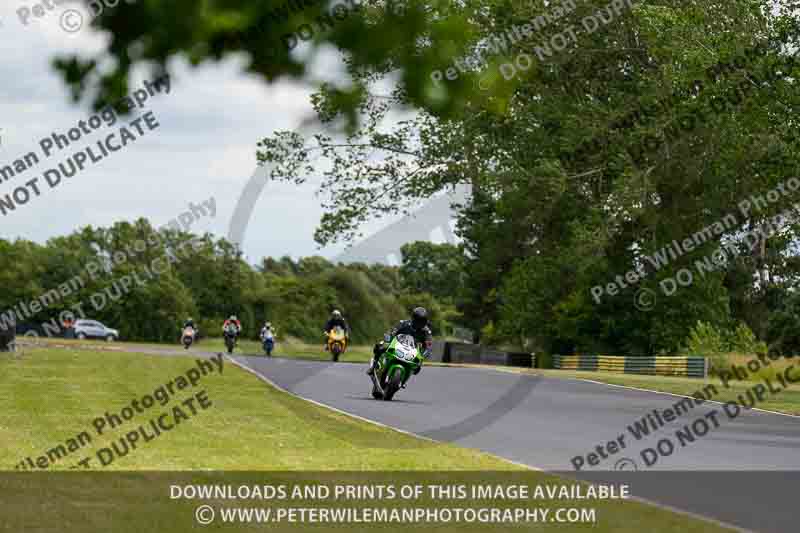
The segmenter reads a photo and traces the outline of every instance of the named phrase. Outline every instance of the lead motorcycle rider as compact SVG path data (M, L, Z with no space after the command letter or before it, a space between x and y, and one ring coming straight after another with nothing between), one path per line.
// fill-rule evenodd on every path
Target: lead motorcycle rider
M418 307L413 310L411 320L402 320L384 336L384 340L376 344L373 350L373 358L367 371L367 375L373 375L379 358L387 349L386 343L390 342L392 338L402 334L412 335L418 345L423 345L423 357L426 359L430 356L432 344L432 333L428 325L428 315L426 309L422 307ZM419 373L422 367L418 367L414 372L415 375Z

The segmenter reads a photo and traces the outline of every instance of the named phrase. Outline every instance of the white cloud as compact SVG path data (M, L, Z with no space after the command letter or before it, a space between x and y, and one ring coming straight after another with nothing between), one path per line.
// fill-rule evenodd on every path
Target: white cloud
M145 216L158 226L184 210L189 201L198 202L213 196L218 200L217 218L196 228L223 236L241 189L254 172L256 141L278 129L293 129L304 119L312 115L308 87L286 82L270 86L242 71L242 56L192 70L181 60L174 61L171 94L158 96L148 104L161 126L119 152L91 167L5 217L0 216L0 238L27 238L41 243L52 236L66 234L86 224L107 225L119 220ZM14 12L22 3L4 2L0 9L0 78L4 79L0 87L0 167L32 150L41 154L37 141L55 131L64 132L92 114L87 104L72 105L68 91L50 64L55 55L76 52L91 54L99 50L107 36L83 30L72 35L59 27L59 13L66 9L65 5L23 27ZM312 189L270 184L258 204L244 246L246 255L256 262L263 255L306 255L318 252L311 236L322 212ZM10 181L0 184L0 196L4 197L21 184L68 157L72 152L68 148ZM76 151L94 143L101 137L97 132L75 143ZM133 89L147 76L147 72L136 72ZM108 134L116 128L101 128Z

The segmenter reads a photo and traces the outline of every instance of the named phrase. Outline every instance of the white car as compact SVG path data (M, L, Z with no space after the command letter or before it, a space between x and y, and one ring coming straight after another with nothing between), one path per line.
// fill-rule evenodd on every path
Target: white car
M110 343L119 339L119 330L108 328L103 324L94 320L80 319L75 321L73 328L74 328L75 336L79 339L104 339Z

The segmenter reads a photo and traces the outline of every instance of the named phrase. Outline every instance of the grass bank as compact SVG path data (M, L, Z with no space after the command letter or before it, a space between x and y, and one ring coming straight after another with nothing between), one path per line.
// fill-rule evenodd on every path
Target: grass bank
M34 339L29 338L19 339L20 343L33 347L45 348L50 347L84 349L116 352L140 349L145 353L149 351L183 351L183 346L178 343L171 344L155 343L123 342L108 342L97 340L80 340L42 337ZM310 360L330 360L331 354L325 351L322 341L317 345L306 344L296 339L282 340L278 339L273 356ZM338 359L343 362L368 362L372 355L372 346L358 345L353 345ZM208 353L227 352L222 338L206 338L190 347L189 353ZM240 339L234 353L240 355L264 355L262 345L257 341L246 339Z

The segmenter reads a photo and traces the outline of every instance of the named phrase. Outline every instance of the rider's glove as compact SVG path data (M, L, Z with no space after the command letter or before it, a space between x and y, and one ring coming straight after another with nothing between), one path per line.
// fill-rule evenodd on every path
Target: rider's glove
M385 334L384 337L384 342L387 343L391 342L391 335L387 334Z

